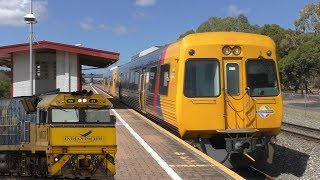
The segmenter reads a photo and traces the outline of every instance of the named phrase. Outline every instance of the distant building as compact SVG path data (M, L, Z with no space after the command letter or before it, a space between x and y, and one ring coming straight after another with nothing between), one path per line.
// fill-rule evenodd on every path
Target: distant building
M81 65L84 65L102 68L106 67L116 62L119 58L119 53L70 45L46 41L40 41L33 44L33 89L35 95L54 90L59 88L63 92L69 92L79 90L81 90L82 82L81 73ZM11 94L12 97L23 96L30 96L30 87L29 54L29 43L25 44L18 44L0 47L0 66L5 66L11 68L12 79L11 80L12 85Z

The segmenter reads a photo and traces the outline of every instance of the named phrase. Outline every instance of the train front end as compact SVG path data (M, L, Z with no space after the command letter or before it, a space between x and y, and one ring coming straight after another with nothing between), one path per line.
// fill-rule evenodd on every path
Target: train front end
M60 94L49 96L42 100L38 105L39 123L38 130L39 138L38 142L41 143L41 136L48 136L47 162L48 164L48 175L53 177L74 178L88 178L101 179L112 178L115 174L115 156L117 148L116 143L115 117L110 115L109 110L113 105L102 95L84 94ZM48 122L43 124L40 122Z
M220 162L228 162L227 165L233 167L238 167L253 162L262 157L266 157L268 162L272 163L273 149L271 142L275 140L275 136L279 133L282 119L282 99L279 79L278 64L276 60L276 51L274 42L269 37L258 35L243 33L230 32L224 33L203 33L186 36L182 41L182 47L184 54L180 54L180 59L186 59L179 65L184 68L180 73L181 90L182 94L181 99L179 124L181 136L185 139L192 139L197 147Z

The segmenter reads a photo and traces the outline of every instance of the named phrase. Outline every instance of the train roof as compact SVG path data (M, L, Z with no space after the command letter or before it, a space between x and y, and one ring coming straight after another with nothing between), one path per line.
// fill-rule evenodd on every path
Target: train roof
M262 45L268 47L275 47L275 43L274 42L270 37L263 35L250 33L238 32L206 32L204 33L200 33L190 34L181 39L182 43L185 46L189 46L187 45L192 44L194 46L205 44L230 44L249 45L260 46Z
M130 69L132 68L134 69L136 67L147 66L149 64L153 64L151 63L156 62L160 60L162 56L162 53L166 46L157 46L158 48L151 52L147 53L147 54L140 57L138 57L134 60L124 64L120 66L119 67L118 69L121 74L121 71L130 68Z
M75 95L72 93L58 93L60 94L55 94L47 95L40 97L42 100L38 103L37 108L55 108L53 107L60 108L108 108L112 108L112 103L102 95L101 94L83 95Z
M244 45L263 46L271 48L275 48L275 44L273 40L269 37L264 35L250 33L238 32L207 32L203 33L198 33L190 34L181 39L179 39L169 44L162 46L153 46L157 48L150 48L140 52L136 55L128 62L120 66L119 67L119 74L124 70L125 72L128 68L133 69L136 67L143 67L158 61L162 58L162 53L164 49L172 44L181 42L181 46L187 47L190 46L200 46L206 44L235 44Z

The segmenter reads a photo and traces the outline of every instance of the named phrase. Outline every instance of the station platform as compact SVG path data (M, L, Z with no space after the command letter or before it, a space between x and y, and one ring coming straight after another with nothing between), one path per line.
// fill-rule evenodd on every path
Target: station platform
M85 86L84 89L91 90L94 92L103 94L111 100L115 107L111 111L117 118L116 129L117 135L116 171L115 179L202 179L243 179L242 177L201 152L179 138L170 133L127 106L113 99L103 91L97 87L89 86Z

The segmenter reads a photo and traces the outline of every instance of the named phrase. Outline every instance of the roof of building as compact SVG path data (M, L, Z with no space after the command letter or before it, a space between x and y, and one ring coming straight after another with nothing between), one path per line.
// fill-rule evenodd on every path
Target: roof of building
M98 67L103 68L101 67L106 67L110 65L119 60L120 53L84 47L53 42L47 41L39 41L33 43L33 49L37 52L51 52L56 50L69 52L78 54L79 59L81 64L84 65ZM0 66L4 66L11 67L12 53L23 51L29 51L29 43L25 43L23 44L17 44L5 46L0 47Z

